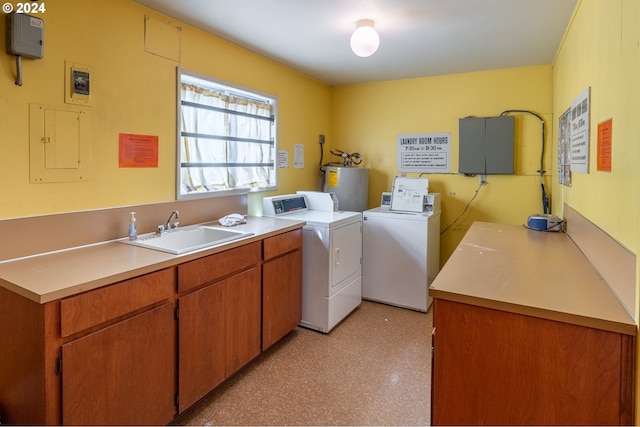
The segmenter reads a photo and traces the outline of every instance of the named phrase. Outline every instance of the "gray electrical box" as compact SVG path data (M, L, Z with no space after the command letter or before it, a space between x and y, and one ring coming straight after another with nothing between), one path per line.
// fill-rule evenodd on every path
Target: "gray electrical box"
M6 37L7 53L28 58L38 59L43 58L43 42L44 22L42 19L21 13L11 13L6 15L6 29L7 27Z
M468 118L459 119L459 172L465 174L514 174L514 118L510 116L500 116L498 117Z

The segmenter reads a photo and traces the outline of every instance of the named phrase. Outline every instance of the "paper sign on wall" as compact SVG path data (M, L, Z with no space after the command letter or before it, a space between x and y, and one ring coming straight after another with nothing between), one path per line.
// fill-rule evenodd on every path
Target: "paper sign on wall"
M570 116L571 110L569 109L559 117L558 126L558 182L566 186L571 187L571 164L570 160L571 154L570 137L571 139L570 122Z
M450 149L451 133L430 133L428 134L414 134L398 135L397 140L397 170L401 172L415 172L446 173L450 172Z
M571 172L589 173L589 153L590 101L590 88L586 88L572 104L570 111L570 118Z
M126 133L119 133L119 168L145 168L158 167L158 136L130 134Z
M288 168L288 151L284 150L279 150L277 154L277 162L278 168Z
M608 119L598 125L597 148L597 170L602 171L611 171L612 151L612 119Z
M294 144L294 168L304 168L304 145L302 144Z

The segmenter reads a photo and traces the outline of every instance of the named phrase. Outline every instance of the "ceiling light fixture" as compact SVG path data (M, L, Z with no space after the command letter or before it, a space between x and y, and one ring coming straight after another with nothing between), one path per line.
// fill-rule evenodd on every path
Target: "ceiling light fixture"
M374 54L377 50L379 46L379 36L374 27L374 21L369 19L363 19L356 22L356 28L351 37L350 44L352 49L355 54L361 57L368 57Z

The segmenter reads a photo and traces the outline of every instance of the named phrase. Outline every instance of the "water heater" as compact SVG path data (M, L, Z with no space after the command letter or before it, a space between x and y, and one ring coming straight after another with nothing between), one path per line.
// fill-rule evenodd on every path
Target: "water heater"
M324 191L334 193L338 200L338 207L340 211L365 211L368 207L368 192L369 170L365 168L337 166L327 166L325 170L325 176Z

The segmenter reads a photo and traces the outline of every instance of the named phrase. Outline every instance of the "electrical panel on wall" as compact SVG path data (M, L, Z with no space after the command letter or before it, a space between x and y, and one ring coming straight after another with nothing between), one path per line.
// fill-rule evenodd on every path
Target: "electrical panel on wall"
M30 180L31 184L42 183L67 182L80 182L89 181L91 177L91 128L90 113L74 106L60 107L34 104L30 104L29 129Z
M87 65L78 64L69 61L65 61L65 103L92 106L93 104L92 88L93 81L92 77L93 77L91 68Z
M495 117L467 118L459 119L459 173L466 174L514 174L514 118L510 116Z
M44 39L44 22L42 19L21 13L11 13L6 15L7 35L6 39L7 47L7 53L28 58L38 59L43 58L44 52L43 37Z

